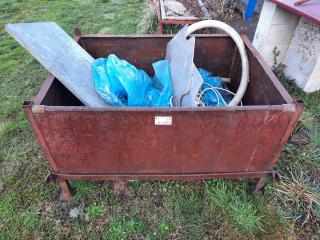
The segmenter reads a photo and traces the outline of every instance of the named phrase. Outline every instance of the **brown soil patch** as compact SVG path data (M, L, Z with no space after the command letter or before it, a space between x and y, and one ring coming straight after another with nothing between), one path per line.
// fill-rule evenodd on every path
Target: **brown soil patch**
M119 198L124 200L126 199L130 199L134 197L135 195L135 193L132 187L128 186L127 182L125 181L115 181L113 187L113 194Z
M238 1L226 0L202 0L209 13L210 17L215 20L222 20L226 21L239 20L243 19L243 11L241 6ZM175 0L183 4L187 10L187 12L192 14L192 16L197 17L204 17L204 14L198 4L197 0Z
M223 1L217 0L203 0L204 3L209 12L210 15L212 19L217 20L222 20L226 21L227 19L228 21L235 20L239 20L243 19L243 13L239 4L238 1L226 0L221 0Z
M189 12L193 15L191 16L198 17L203 17L203 15L204 15L199 6L197 2L197 0L176 0L179 2L183 4L188 11Z

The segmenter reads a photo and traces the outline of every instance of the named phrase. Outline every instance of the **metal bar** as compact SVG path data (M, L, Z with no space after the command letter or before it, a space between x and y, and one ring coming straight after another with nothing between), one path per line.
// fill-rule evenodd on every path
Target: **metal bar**
M48 113L63 112L98 112L96 113L103 112L157 112L161 113L161 112L165 113L182 112L213 112L217 111L222 112L233 112L237 111L241 112L260 111L277 111L281 112L287 109L291 109L292 108L290 104L284 104L280 105L269 105L247 106L220 107L193 108L174 107L172 108L151 108L135 107L129 108L131 107L98 107L92 108L94 107L78 106L44 106L44 111Z
M278 149L275 150L273 155L272 160L270 163L270 168L275 165L275 164L279 157L289 138L291 134L298 122L301 114L302 114L304 106L303 101L299 100L295 103L295 111L289 123L287 128L280 141Z
M74 39L77 43L80 39L82 34L81 32L81 28L80 27L76 27L74 30Z
M207 20L206 18L192 17L183 17L185 16L181 17L175 17L171 16L173 17L169 17L165 16L167 17L162 18L162 20L179 20L177 21L182 20L180 21L187 20L196 20L198 21L203 20Z
M159 34L163 34L163 31L164 25L162 21L159 21L158 32Z
M163 20L163 22L162 20L163 24L168 25L177 25L188 24L192 24L197 22L201 20Z
M186 179L193 180L207 179L222 178L252 178L261 177L269 174L273 174L275 171L264 171L260 172L237 172L231 173L212 173L190 174L106 174L72 174L52 172L53 179L62 180L120 180L152 180L188 180Z
M152 0L152 2L156 10L158 23L158 33L161 34L163 33L163 26L161 17L161 13L159 5L160 4L158 0Z
M175 35L163 35L158 34L154 35L114 35L109 37L112 37L114 39L129 39L127 40L140 38L142 39L145 38L149 39L166 38L170 39ZM197 38L201 37L202 38L229 38L231 37L226 34L223 33L219 34L194 34ZM87 34L89 35L85 35L81 36L81 40L92 39L104 39L110 36L106 35L100 34ZM166 24L170 24L176 21L169 21L165 20L167 21L162 21Z
M166 17L164 4L163 0L160 0L160 7L161 17L163 21Z
M254 15L255 8L258 1L259 0L249 0L246 10L245 15L245 19L247 20L251 19Z
M311 1L309 0L302 0L295 2L294 5L297 6L298 6L306 2Z
M40 105L42 102L44 98L52 84L55 78L50 72L48 76L48 77L42 85L39 92L37 94L33 101L34 105Z
M33 116L34 112L33 114L31 110L32 104L32 102L25 101L23 104L23 109L28 120L33 129L36 136L40 145L48 160L51 166L54 171L57 171L58 168L54 159L53 158L48 146L42 134L42 132L38 125Z
M319 25L320 23L320 10L319 12L320 3L316 1L310 3L296 6L294 3L296 1L290 0L268 0L271 2L289 11L306 18L315 23Z
M71 200L72 196L71 188L69 183L68 180L60 180L59 183L61 188L60 199L60 200L64 201L68 201Z
M253 192L256 193L258 193L262 191L265 185L267 179L267 175L262 177L260 178L259 178L254 187L254 188Z

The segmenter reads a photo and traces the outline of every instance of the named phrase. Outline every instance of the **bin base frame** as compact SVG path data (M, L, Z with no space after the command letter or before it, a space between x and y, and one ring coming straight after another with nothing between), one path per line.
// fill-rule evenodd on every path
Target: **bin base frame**
M257 178L256 182L249 188L253 194L261 194L263 190L268 177L270 176L274 179L279 180L281 179L279 173L276 171L264 171L262 172L243 172L227 173L185 174L65 174L53 172L49 172L45 179L46 182L59 182L61 189L60 196L60 200L65 201L71 200L73 195L73 191L70 185L69 180L100 180L104 181L111 180L179 180L183 181L204 180L215 179L219 178L226 179L242 179Z

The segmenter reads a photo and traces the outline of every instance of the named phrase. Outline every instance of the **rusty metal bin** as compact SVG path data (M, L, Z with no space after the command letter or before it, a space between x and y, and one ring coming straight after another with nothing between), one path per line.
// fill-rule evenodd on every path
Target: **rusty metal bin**
M23 105L24 111L52 168L51 178L59 181L62 188L61 198L67 201L71 196L69 190L68 181L81 179L94 180L129 179L181 179L185 180L218 178L259 178L256 190L262 189L267 174L273 173L273 167L298 120L303 108L303 103L294 101L279 82L245 35L241 35L247 48L250 65L250 82L241 107L173 108L116 108L106 107L100 108L86 107L56 79L50 74L33 102L27 100ZM123 36L83 35L77 30L75 40L95 58L104 57L113 53L152 74L152 63L165 57L166 45L171 38L170 36ZM236 91L241 75L241 65L239 56L232 39L225 35L199 35L196 40L195 61L196 66L205 68L216 75L231 78L230 90ZM172 123L168 125L155 125L155 117L171 117Z

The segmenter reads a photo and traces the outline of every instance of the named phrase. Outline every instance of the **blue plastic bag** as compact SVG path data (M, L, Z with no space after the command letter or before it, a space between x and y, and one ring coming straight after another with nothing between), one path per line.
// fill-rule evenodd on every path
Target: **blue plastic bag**
M169 107L171 106L170 101L170 99L172 95L172 87L170 75L170 66L168 61L166 60L162 60L152 64L155 72L155 75L153 79L151 89L149 89L147 96L149 102L148 106Z
M168 61L164 60L153 64L155 76L152 80L145 71L137 68L124 60L119 59L116 55L112 54L105 58L96 59L93 63L93 77L95 90L110 106L119 106L142 107L146 106L153 107L170 107L170 99L172 95L172 90L170 78L170 70Z
M211 72L204 70L206 69L199 68L198 70L204 81L204 82L201 88L201 91L204 91L203 94L202 98L206 106L226 106L230 101L228 94L224 91L220 89L218 89L212 90L207 88L222 88L222 79L218 77L213 77Z

